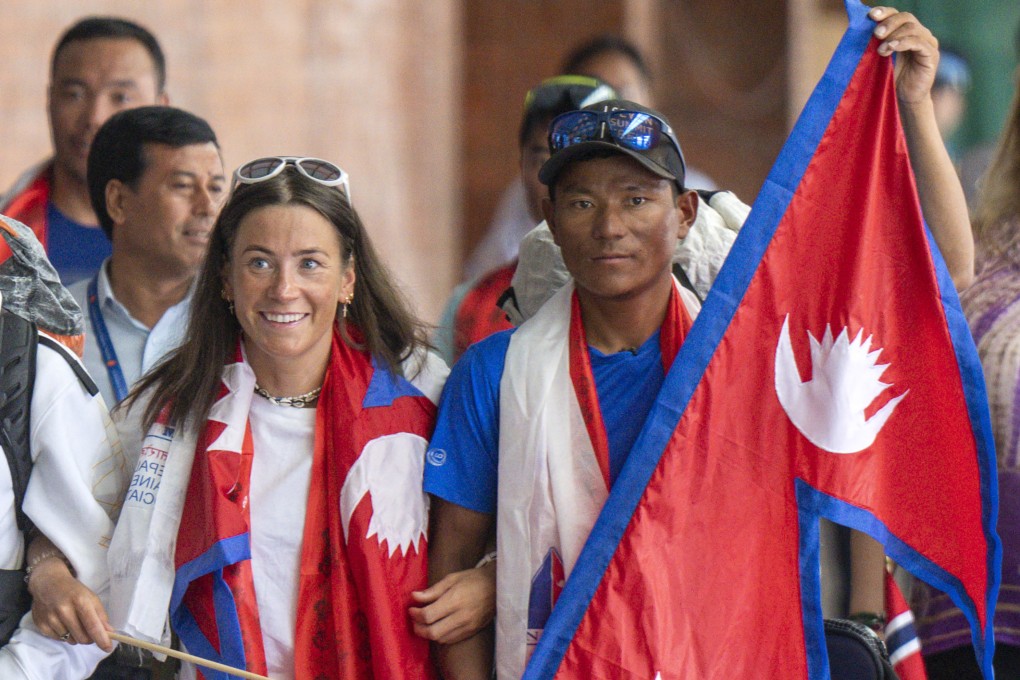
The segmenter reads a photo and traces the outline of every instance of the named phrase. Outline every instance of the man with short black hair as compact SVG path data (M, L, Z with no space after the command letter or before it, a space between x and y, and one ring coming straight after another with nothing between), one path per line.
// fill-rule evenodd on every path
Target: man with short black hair
M53 52L47 98L53 149L53 157L24 173L4 197L0 197L0 212L28 225L46 248L49 257L65 285L91 274L110 253L110 246L100 230L88 194L86 179L86 162L93 137L105 121L117 111L144 105L167 104L165 89L165 58L157 41L149 31L135 23L115 17L88 17L71 26L59 39Z
M172 107L153 106L130 109L113 115L96 135L88 161L89 193L101 226L113 245L113 252L95 275L72 286L70 290L87 317L83 360L104 398L112 406L120 401L140 375L180 343L188 314L192 282L205 257L209 234L226 194L226 180L215 134L204 119ZM33 591L37 613L45 620L63 617L60 600L50 594L75 587L74 575L62 560L49 560L42 590ZM89 608L79 614L81 632L74 637L80 644L100 640L105 611ZM132 657L132 652L120 653L101 665L94 678L119 678L125 668L132 672L144 660Z
M440 417L430 448L424 486L435 498L430 550L430 580L473 565L481 555L493 521L498 523L497 539L502 548L522 542L515 551L499 550L496 639L512 638L509 655L497 660L500 677L518 676L523 669L525 629L542 629L552 607L529 612L527 589L522 590L502 581L513 571L530 581L539 565L531 563L537 548L555 546L565 565L571 566L586 536L571 534L569 547L553 537L562 526L583 527L588 513L600 506L636 438L664 379L663 363L669 364L699 308L696 297L673 280L672 261L677 242L686 236L698 209L698 194L684 187L684 166L679 145L662 115L633 102L611 99L556 118L549 134L554 149L561 132L569 140L571 131L606 130L604 140L582 141L555 151L538 175L550 190L542 209L573 280L516 331L497 333L469 349L454 368L440 405ZM582 414L599 413L607 437L605 450L586 453L572 433L586 425ZM572 366L583 365L594 407L571 408ZM610 138L609 127L660 139L648 150L633 149ZM577 484L546 477L544 456L558 456ZM464 661L452 645L441 656L448 677L458 678ZM497 475L511 459L520 464L521 475ZM557 429L565 432L566 439L544 440ZM577 486L593 492L591 498L575 491ZM527 403L526 395L539 399L539 405ZM567 422L565 429L552 426L553 421Z
M698 194L687 189L681 149L665 117L632 101L608 101L558 117L549 129L552 154L539 175L550 191L543 213L572 279L515 331L498 333L471 347L454 367L444 389L436 428L426 459L425 488L433 497L429 551L430 583L475 565L485 552L490 531L497 526L497 573L495 666L499 678L520 677L552 611L556 595L572 571L586 539L656 400L673 398L659 392L699 307L671 275L676 243L689 232L699 206ZM924 214L957 284L964 287L973 275L973 245L963 193L936 127L929 94L938 58L937 40L908 14L875 7L880 56L900 52L897 87L902 121ZM483 631L456 644L439 646L439 659L445 678L456 680L490 677L493 640ZM649 606L682 606L674 601Z
M87 316L87 339L83 358L110 407L120 402L141 374L179 344L188 314L192 282L204 260L211 229L228 190L216 135L203 119L177 108L156 106L126 110L111 117L95 137L88 161L88 190L100 226L112 244L112 252L96 274L69 287Z

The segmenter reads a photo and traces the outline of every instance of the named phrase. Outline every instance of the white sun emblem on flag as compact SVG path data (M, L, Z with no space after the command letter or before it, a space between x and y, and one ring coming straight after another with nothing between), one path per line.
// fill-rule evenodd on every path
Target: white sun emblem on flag
M877 397L892 386L879 380L890 364L876 364L881 348L871 351L872 335L862 341L863 328L851 342L846 326L834 340L828 324L820 342L808 332L811 352L811 380L803 382L795 361L789 333L789 314L784 321L775 356L775 388L781 405L792 422L807 439L820 448L833 453L849 454L859 452L871 446L895 409L910 390L891 399L870 418L865 419L865 411Z
M365 495L371 495L372 513L364 539L375 536L380 544L386 542L391 556L399 549L403 555L412 547L418 548L420 541L425 538L428 521L428 499L422 488L426 440L410 433L398 433L377 438L368 443L348 473L340 494L341 518L345 539L349 541L351 517Z

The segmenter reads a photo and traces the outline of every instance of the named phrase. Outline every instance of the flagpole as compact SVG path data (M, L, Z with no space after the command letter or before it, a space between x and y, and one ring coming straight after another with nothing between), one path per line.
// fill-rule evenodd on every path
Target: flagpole
M144 641L122 634L114 632L108 632L109 637L119 642L176 658L215 670L251 680L271 680L265 676L260 675L212 661L176 650L156 644Z

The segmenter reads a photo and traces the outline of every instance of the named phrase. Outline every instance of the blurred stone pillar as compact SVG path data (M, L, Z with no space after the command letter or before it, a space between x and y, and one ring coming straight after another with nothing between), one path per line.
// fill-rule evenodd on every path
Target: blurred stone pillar
M788 117L790 128L794 124L808 98L821 77L847 26L847 17L843 0L788 0L788 46L789 53L788 68L789 91L788 100Z

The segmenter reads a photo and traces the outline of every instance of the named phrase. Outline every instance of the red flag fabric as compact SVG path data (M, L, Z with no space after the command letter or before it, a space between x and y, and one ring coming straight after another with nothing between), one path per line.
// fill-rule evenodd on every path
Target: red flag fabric
M427 585L427 505L421 486L424 451L435 421L436 405L412 383L377 363L367 352L349 346L334 327L330 362L316 412L313 461L301 548L293 669L297 677L373 678L377 680L430 680L436 676L427 641L414 634L407 612L412 601L410 593ZM189 651L204 658L264 675L267 667L251 563L249 496L252 461L256 455L248 416L256 378L239 350L225 369L220 397L213 407L198 442L174 556L177 570L170 610L174 628ZM199 677L219 680L227 675L199 669ZM358 343L359 330L349 325L347 330Z
M914 623L913 614L908 606L902 593L892 574L887 572L885 578L885 600L887 623L884 630L886 644L893 667L900 680L927 680L927 674L921 654L921 648Z
M497 332L513 328L505 313L497 304L504 293L511 285L517 264L517 259L486 274L469 290L456 309L453 330L454 338L453 357L456 361L469 346Z
M773 677L828 679L820 601L818 525L821 516L874 536L900 565L949 594L968 615L985 675L991 677L991 612L998 586L999 543L995 531L995 468L981 371L951 281L924 225L897 110L892 60L878 56L866 5L847 0L850 27L774 167L670 372L660 395L561 595L525 674L525 678L652 678L693 680Z

